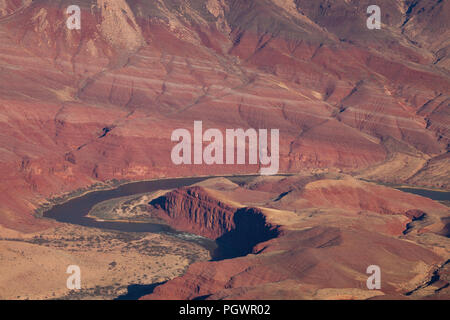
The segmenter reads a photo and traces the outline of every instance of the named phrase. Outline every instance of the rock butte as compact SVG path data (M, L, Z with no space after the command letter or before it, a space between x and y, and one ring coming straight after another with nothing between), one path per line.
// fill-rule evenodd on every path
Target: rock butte
M382 9L382 30L367 30L364 3L345 0L319 1L162 0L154 1L85 0L81 3L82 29L69 31L65 26L66 15L62 9L74 4L67 0L58 3L48 0L0 0L0 175L0 236L39 232L60 226L56 223L35 217L33 212L49 199L113 179L130 180L201 175L257 173L258 165L176 166L170 161L171 133L176 128L189 128L194 120L202 120L205 126L222 130L229 128L280 129L280 171L298 174L340 172L368 180L449 189L449 116L450 61L448 53L450 2L415 2L382 0L377 2ZM430 270L448 257L447 237L448 233L448 209L424 198L407 195L388 188L345 181L300 181L293 190L283 188L291 182L267 179L253 185L256 191L234 196L244 207L253 208L251 197L258 203L258 187L280 199L261 211L260 215L276 221L276 210L298 213L304 210L312 214L311 224L299 221L305 230L297 230L287 221L272 224L286 231L268 242L264 254L193 265L186 275L157 288L153 296L195 297L196 274L205 270L200 292L213 298L228 297L339 297L370 297L359 289L354 276L368 259L364 252L374 241L381 244L375 253L383 256L382 249L396 252L385 262L401 275L399 268L410 268L407 255L418 258L413 270L393 280L385 296L395 295L403 283L412 288ZM332 287L322 288L318 277L335 258L340 267ZM412 225L405 237L415 237L411 242L398 239L406 227L405 222ZM357 255L354 262L341 260L351 250ZM324 221L315 216L312 208L325 210ZM358 211L370 212L369 216L352 222ZM214 237L224 231L207 228L203 231ZM296 241L302 243L298 250L284 249ZM282 273L276 265L280 258L287 261ZM183 228L197 229L196 223L186 222ZM260 274L267 282L255 288ZM183 191L171 195L176 199L183 196ZM420 216L426 214L425 221L411 218ZM444 279L447 269L438 269ZM432 247L435 236L438 247Z
M211 238L232 251L223 253L219 261L199 262L190 266L186 274L155 288L154 292L143 299L364 299L385 295L398 298L448 298L448 267L445 263L449 247L448 231L442 235L446 223L441 219L448 215L448 208L431 200L372 184L362 182L346 176L314 178L306 176L282 178L278 181L269 182L263 177L260 183L234 186L214 178L208 183L172 191L150 202L151 206L159 209L159 216L178 229L196 233ZM382 289L374 292L365 287L366 269L371 264L380 265L384 277ZM297 186L299 190L295 195L291 193L279 200L274 197L273 191L267 191L267 185L287 191ZM421 224L417 224L404 235L408 223L421 215L427 216ZM440 269L443 264L441 283L430 282L427 286L431 274ZM238 202L244 200L243 194L250 193L246 198L250 206ZM414 290L414 295L404 295ZM342 192L347 193L348 197L342 197Z

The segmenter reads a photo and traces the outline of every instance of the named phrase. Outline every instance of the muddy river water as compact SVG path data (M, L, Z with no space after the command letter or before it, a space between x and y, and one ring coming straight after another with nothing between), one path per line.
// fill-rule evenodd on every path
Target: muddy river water
M163 189L171 189L191 185L214 177L190 177L186 178L176 178L134 182L124 184L114 189L89 192L82 196L69 200L63 204L56 205L44 213L44 217L54 219L60 222L69 223L82 226L125 232L139 232L166 233L198 243L209 250L214 250L215 246L214 241L201 237L177 231L166 225L151 223L139 223L116 221L99 221L87 216L93 206L103 201L121 197L151 192ZM429 190L416 188L398 187L401 191L412 193L440 201L450 200L450 192ZM257 175L242 175L225 177L234 182L243 182L255 177Z
M69 223L82 226L125 232L140 232L161 233L176 237L186 241L193 242L208 250L214 259L214 253L218 247L215 241L195 235L175 230L166 225L152 223L113 221L99 221L87 216L93 206L101 202L111 199L156 191L177 188L194 184L214 177L190 177L188 178L178 178L147 181L133 182L122 185L114 189L97 191L90 192L80 197L71 199L64 203L56 205L44 213L44 217L54 219L60 222ZM402 191L412 193L433 199L439 201L450 201L450 192L436 191L424 189L401 187L395 187ZM134 285L130 286L127 295L119 297L119 299L135 299L139 297L152 292L155 284L147 286ZM237 176L225 177L236 183L244 182L257 176L245 175Z
M111 221L99 221L88 216L91 209L97 204L104 201L126 196L135 195L162 190L177 188L194 184L205 180L212 177L191 177L187 178L178 178L133 182L122 185L114 189L107 190L93 191L76 198L71 199L61 204L54 206L43 214L44 217L53 219L60 222L73 224L83 226L123 232L139 232L162 233L177 237L187 241L194 242L200 245L213 253L217 246L213 240L187 233L178 231L164 224L135 222ZM227 178L234 182L241 182L252 178L256 176L244 175L246 176L233 176Z

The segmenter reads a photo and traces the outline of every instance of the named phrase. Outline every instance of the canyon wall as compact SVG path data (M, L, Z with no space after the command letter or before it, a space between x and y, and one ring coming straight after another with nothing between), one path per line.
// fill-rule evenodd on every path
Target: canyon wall
M195 187L173 191L151 204L163 209L169 224L203 235L211 234L207 229L218 230L213 224L204 222L214 220L227 204L234 206L242 193L248 193L247 199L266 203L266 207L253 208L243 207L234 214L234 228L217 238L218 245L231 250L211 261L194 263L185 274L155 288L153 293L143 299L360 299L377 298L414 299L448 297L448 280L446 263L450 246L448 235L442 233L442 229L446 227L447 207L429 199L350 178L334 180L316 178L317 181L307 182L300 190L285 192L302 183L302 177L289 177L272 180L265 178L259 179L257 183L225 190L210 183L208 189ZM366 270L369 265L380 266L382 274L382 289L369 291L366 286L367 275ZM198 220L198 207L206 217ZM382 197L371 197L371 193L381 193ZM341 191L348 192L347 197L342 196ZM433 274L442 274L440 280Z
M158 209L159 217L165 220L173 227L180 230L196 234L216 240L218 247L213 255L213 259L220 259L231 258L245 255L252 252L255 245L273 238L275 238L279 235L278 226L268 223L264 214L258 208L246 208L248 207L237 208L224 203L210 195L206 190L200 187L191 187L178 189L151 201L150 205Z
M280 171L296 173L313 170L345 171L373 180L448 188L449 102L448 47L448 2L419 1L415 6L406 1L381 1L383 26L381 30L368 30L366 24L365 2L337 0L333 1L236 1L232 0L80 1L82 25L80 30L67 30L65 9L72 4L69 0L57 2L46 0L22 1L5 0L0 2L0 111L1 133L0 173L3 182L0 186L0 225L27 232L45 228L49 223L33 219L33 211L47 199L111 179L130 180L180 176L255 173L260 170L258 165L210 166L175 166L170 159L172 131L179 128L192 129L193 120L203 120L205 128L270 128L280 129Z

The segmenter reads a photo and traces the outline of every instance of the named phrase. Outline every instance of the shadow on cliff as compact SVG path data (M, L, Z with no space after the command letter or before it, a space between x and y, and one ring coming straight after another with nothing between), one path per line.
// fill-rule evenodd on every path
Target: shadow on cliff
M155 209L154 215L167 220L173 228L197 234L215 240L217 247L211 254L213 261L235 258L253 253L253 248L258 244L277 237L280 233L278 227L267 222L265 214L260 209L252 207L237 208L229 205L211 195L204 189L198 186L184 188L180 188L150 201L149 205Z
M233 217L235 228L216 239L217 247L212 256L212 260L215 261L234 258L253 253L253 248L259 243L264 242L277 237L279 234L279 230L267 223L264 215L258 210L254 208L241 208L236 211Z

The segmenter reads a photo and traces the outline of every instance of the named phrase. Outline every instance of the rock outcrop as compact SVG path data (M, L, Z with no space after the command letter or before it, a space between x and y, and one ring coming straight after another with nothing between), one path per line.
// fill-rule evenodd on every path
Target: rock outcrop
M216 239L220 248L222 239L228 239L228 243L234 243L234 255L226 255L212 261L196 263L190 266L186 274L158 287L143 299L333 299L404 298L435 298L447 296L448 279L444 275L439 282L433 274L446 273L445 263L450 247L449 239L440 233L443 224L440 219L448 215L448 209L444 206L427 199L392 189L350 179L338 180L322 179L305 184L303 192L290 193L281 199L274 198L272 192L260 192L253 183L251 190L238 187L224 191L214 190L214 184L210 183L207 189L196 187L172 191L151 203L163 210L169 224L210 237L208 229L217 230L213 222L217 217L230 216L227 203L234 204L240 192L258 192L260 201L266 200L266 206L278 208L239 209L234 215L234 224L218 222L217 226L226 233ZM378 265L382 271L382 290L368 290L366 286L366 268L371 265ZM275 182L268 182L273 188L289 189L298 184L298 176ZM320 204L311 202L312 189L318 199L325 199ZM257 183L262 189L268 190L263 178ZM255 237L253 242L245 241L255 235L267 235ZM404 199L403 207L399 207L398 198ZM371 196L372 192L379 193L379 198ZM344 198L341 191L349 194Z
M220 259L231 258L245 255L252 252L253 248L259 243L276 237L279 233L277 229L278 226L267 223L265 215L258 208L249 208L245 207L239 208L222 202L211 195L204 189L200 187L190 187L175 190L149 202L152 206L159 210L159 217L165 220L176 229L193 233L216 240L218 247L216 251L213 255L213 259Z
M202 120L210 128L280 128L280 171L291 172L326 169L357 173L368 179L399 183L406 182L443 188L448 188L448 89L449 85L447 49L448 29L448 3L381 1L383 29L369 31L365 25L366 16L363 4L341 0L327 1L216 1L124 1L90 0L81 2L82 30L67 30L65 9L73 2L4 0L0 2L0 83L0 120L2 124L0 171L5 182L0 187L0 224L24 231L42 227L42 222L34 221L31 213L45 199L110 179L135 179L202 174L258 172L259 166L175 166L170 162L171 132L178 128L190 128L194 120Z

